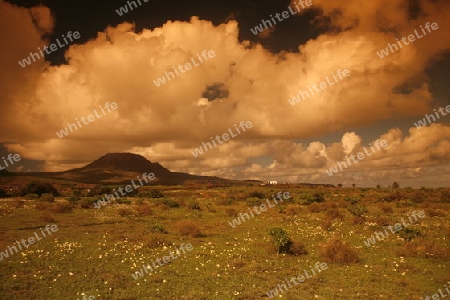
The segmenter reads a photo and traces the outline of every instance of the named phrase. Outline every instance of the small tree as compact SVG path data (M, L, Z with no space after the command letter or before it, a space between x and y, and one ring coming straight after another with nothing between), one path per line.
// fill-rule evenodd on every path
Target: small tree
M340 187L338 188L342 188L343 185L340 183L336 186Z
M293 243L290 238L288 233L283 229L279 227L274 227L269 229L269 234L271 237L278 254L283 253L289 253L291 247Z
M392 185L392 189L397 190L401 187L400 186L398 182L394 181Z

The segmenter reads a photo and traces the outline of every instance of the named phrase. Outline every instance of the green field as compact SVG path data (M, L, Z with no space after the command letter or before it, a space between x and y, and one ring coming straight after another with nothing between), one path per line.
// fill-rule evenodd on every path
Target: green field
M450 202L448 189L432 190L403 189L396 191L376 189L281 187L254 187L200 188L194 190L160 187L164 198L128 198L132 204L108 204L100 209L84 208L74 204L71 211L61 212L56 203L67 201L63 198L36 206L40 201L10 198L0 200L0 251L4 251L16 241L30 237L48 224L56 224L59 230L23 250L3 258L0 262L0 299L82 299L84 295L105 299L269 299L267 293L288 278L301 275L317 262L326 262L328 268L301 283L283 291L281 299L422 299L450 285ZM426 216L408 227L420 235L407 241L403 234L392 234L368 247L363 242L373 234L399 222L412 211L425 211ZM232 228L229 223L240 213L248 213L250 208L267 200L254 197L262 194L267 198L281 191L290 193L291 198ZM192 243L192 250L136 280L131 275L144 265L163 257L183 243ZM268 231L271 227L280 227L286 230L297 248L303 246L307 253L277 253ZM338 246L324 253L322 248L335 238L344 242L343 248L355 251L352 257L343 256L343 261L337 262L341 250ZM350 204L357 207L367 207L360 218L348 211ZM318 192L326 201L310 203L317 199Z

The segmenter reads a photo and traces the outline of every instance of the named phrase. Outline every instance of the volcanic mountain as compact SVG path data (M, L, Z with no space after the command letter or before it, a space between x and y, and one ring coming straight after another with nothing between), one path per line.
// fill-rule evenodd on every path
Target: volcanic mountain
M37 176L56 179L62 179L86 183L124 183L137 178L141 178L144 173L154 173L156 178L149 184L169 185L173 185L189 183L230 183L234 181L218 178L219 177L201 176L178 172L172 172L162 166L158 163L153 163L141 155L130 153L109 153L83 167L62 172L28 173L15 173L18 175L25 175Z

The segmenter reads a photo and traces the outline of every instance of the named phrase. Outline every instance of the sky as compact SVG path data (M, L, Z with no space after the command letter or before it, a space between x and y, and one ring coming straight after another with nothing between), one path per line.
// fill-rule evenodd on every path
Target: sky
M0 0L0 112L0 155L20 154L21 160L8 167L9 172L61 171L83 166L107 153L128 152L139 154L173 171L235 179L276 180L280 182L322 183L364 187L386 186L397 180L401 186L450 186L450 116L445 111L450 102L450 3L446 0L401 0L349 1L328 0L294 1L176 1L136 0L132 10L126 1L91 2L50 0L38 1ZM211 148L201 154L195 150L210 141ZM262 20L271 21L264 30L256 32L255 27L261 26ZM298 102L294 101L301 91L305 94ZM72 133L67 126L78 122ZM426 119L428 113L439 117ZM386 147L377 146L383 139Z

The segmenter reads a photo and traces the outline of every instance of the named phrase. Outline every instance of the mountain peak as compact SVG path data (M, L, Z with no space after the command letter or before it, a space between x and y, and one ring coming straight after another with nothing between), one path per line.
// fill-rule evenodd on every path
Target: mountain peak
M117 170L129 172L152 172L156 174L166 174L171 172L164 168L158 163L153 163L144 157L140 155L132 153L108 153L96 160L82 168L83 170L94 169L99 169L111 171L113 170Z

